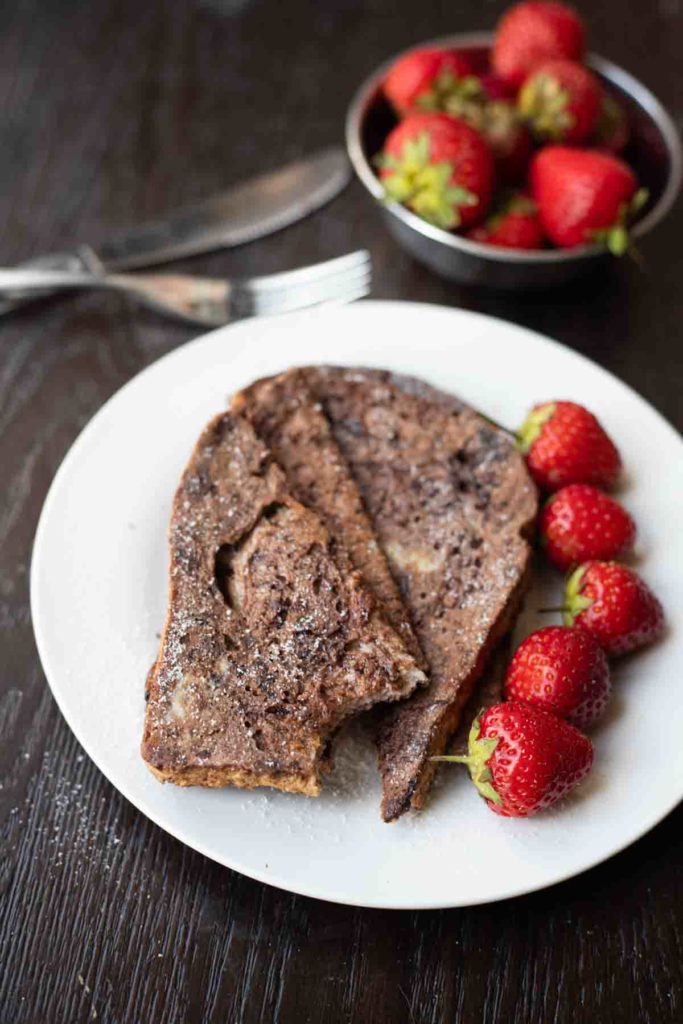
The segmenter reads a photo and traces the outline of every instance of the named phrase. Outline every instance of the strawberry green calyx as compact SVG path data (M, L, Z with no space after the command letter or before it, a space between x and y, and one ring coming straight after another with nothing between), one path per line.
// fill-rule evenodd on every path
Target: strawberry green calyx
M459 209L464 206L475 206L479 200L475 195L463 187L451 184L453 166L447 161L430 163L430 146L428 134L424 133L406 142L399 158L389 155L380 158L380 167L393 172L383 178L386 197L407 206L425 220L441 228L450 229L458 227L461 221Z
M509 215L522 216L534 216L537 212L537 205L530 197L523 194L515 193L508 195L502 193L495 204L492 211L486 218L486 226L491 232L495 231L502 221Z
M627 229L623 224L617 223L609 228L596 231L593 236L595 241L604 244L612 254L618 257L624 255L627 251L629 247L629 237Z
M415 106L422 110L432 112L443 111L453 115L461 114L472 102L483 102L485 96L483 88L479 79L472 75L458 77L449 70L444 70L434 80L430 89L418 96Z
M603 145L608 145L619 131L624 120L624 116L618 104L606 93L603 97L599 116L595 132L595 141Z
M527 454L530 450L533 444L539 436L544 425L554 415L556 404L551 402L532 409L519 430L516 436L518 448L522 454Z
M498 738L481 738L480 733L480 714L474 721L470 730L468 740L468 754L463 756L457 755L444 755L431 758L431 760L466 764L472 780L481 796L498 805L502 805L502 800L492 784L492 774L488 763L499 742Z
M509 214L524 215L534 215L537 211L537 204L529 196L517 194L511 197L504 206L504 212Z
M521 90L518 99L518 106L521 113L528 121L535 135L544 140L561 140L567 131L573 127L575 119L569 109L570 98L568 93L552 75L537 74L526 83Z
M624 203L620 208L617 219L614 223L606 228L598 229L591 233L590 239L606 246L611 253L616 256L621 256L632 250L628 226L634 219L638 212L642 209L649 199L649 191L645 188L639 188L628 203Z
M581 588L586 569L582 566L574 571L568 578L565 589L565 602L562 608L564 625L572 626L579 614L592 604L592 600L581 593Z

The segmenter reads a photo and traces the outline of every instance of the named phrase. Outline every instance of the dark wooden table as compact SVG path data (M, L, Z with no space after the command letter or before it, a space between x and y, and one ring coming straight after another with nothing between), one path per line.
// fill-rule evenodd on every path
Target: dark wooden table
M73 439L102 403L139 369L190 338L193 332L141 312L120 297L87 295L51 300L0 323L0 638L0 822L0 1023L7 1024L289 1022L395 1021L430 1022L663 1022L683 1020L682 816L680 809L635 846L597 869L543 893L493 906L441 912L403 913L356 910L289 895L239 876L183 847L135 812L83 755L52 700L35 651L29 613L28 572L34 527L50 480ZM389 53L421 37L492 25L502 3L372 0L16 0L0 10L0 264L105 235L340 138L345 107L358 79ZM536 328L582 351L632 385L679 427L682 423L680 334L683 300L680 275L683 220L678 209L643 245L646 271L626 261L614 275L563 293L526 297L474 293L444 284L416 265L390 243L358 184L311 220L261 242L187 264L199 272L268 272L367 245L375 256L376 295L476 308ZM674 0L636 4L583 2L595 47L643 78L682 121L681 6Z

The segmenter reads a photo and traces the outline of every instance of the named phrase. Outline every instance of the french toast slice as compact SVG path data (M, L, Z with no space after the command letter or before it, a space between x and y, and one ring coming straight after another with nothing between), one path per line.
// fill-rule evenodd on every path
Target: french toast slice
M464 708L500 639L509 631L519 610L530 572L530 537L537 511L537 491L512 440L462 402L415 379L379 370L312 366L305 371L306 381L327 415L334 436L349 465L405 603L430 670L430 684L405 701L382 712L378 735L379 765L383 788L382 815L387 822L423 804L436 768L430 757L443 753L456 730Z
M405 644L387 622L361 577L336 551L336 543L321 518L292 497L284 474L245 418L227 413L217 416L201 435L175 495L170 526L170 600L157 658L148 676L142 756L158 779L182 785L268 787L317 796L321 774L328 766L328 740L344 719L378 703L406 697L422 676Z
M301 371L292 369L274 377L258 380L232 398L231 409L247 418L285 472L288 485L294 497L319 515L336 541L338 555L347 559L350 565L361 573L366 583L379 601L386 619L402 638L418 664L424 665L424 659L398 588L378 542L355 481L332 433L329 422L320 404L313 396Z

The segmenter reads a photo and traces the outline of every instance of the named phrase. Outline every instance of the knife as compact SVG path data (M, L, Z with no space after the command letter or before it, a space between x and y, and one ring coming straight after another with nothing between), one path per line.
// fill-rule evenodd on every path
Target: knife
M225 247L241 245L277 231L305 217L335 198L350 181L351 170L347 157L341 147L331 147L283 168L237 185L211 198L183 208L166 219L147 222L115 236L96 247L82 246L74 253L58 253L34 259L23 265L56 270L90 270L96 272L118 271L151 266ZM0 303L0 311L24 303L18 298Z
M121 270L154 265L220 248L241 245L277 231L305 217L336 197L349 182L351 172L347 158L342 148L334 147L270 173L238 185L214 197L187 207L165 220L146 223L114 237L94 251L106 270Z

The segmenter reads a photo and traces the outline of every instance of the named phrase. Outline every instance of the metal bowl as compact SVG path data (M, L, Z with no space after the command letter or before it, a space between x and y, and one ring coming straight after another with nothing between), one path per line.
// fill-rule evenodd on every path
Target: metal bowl
M351 103L346 120L346 142L350 158L358 176L379 207L389 230L396 240L418 260L446 278L463 283L513 289L543 288L562 284L594 271L615 258L596 244L569 250L521 251L481 244L429 224L401 205L384 199L382 186L373 169L371 160L381 150L387 134L396 123L396 118L382 94L381 85L397 55L384 64L362 84ZM629 118L631 139L624 155L650 193L648 205L631 232L634 238L642 237L662 219L672 206L681 186L683 159L680 139L671 118L653 94L627 72L602 57L590 54L586 62L600 77L606 89L620 101ZM468 52L477 62L485 59L493 39L491 32L447 36L419 45L448 47Z

